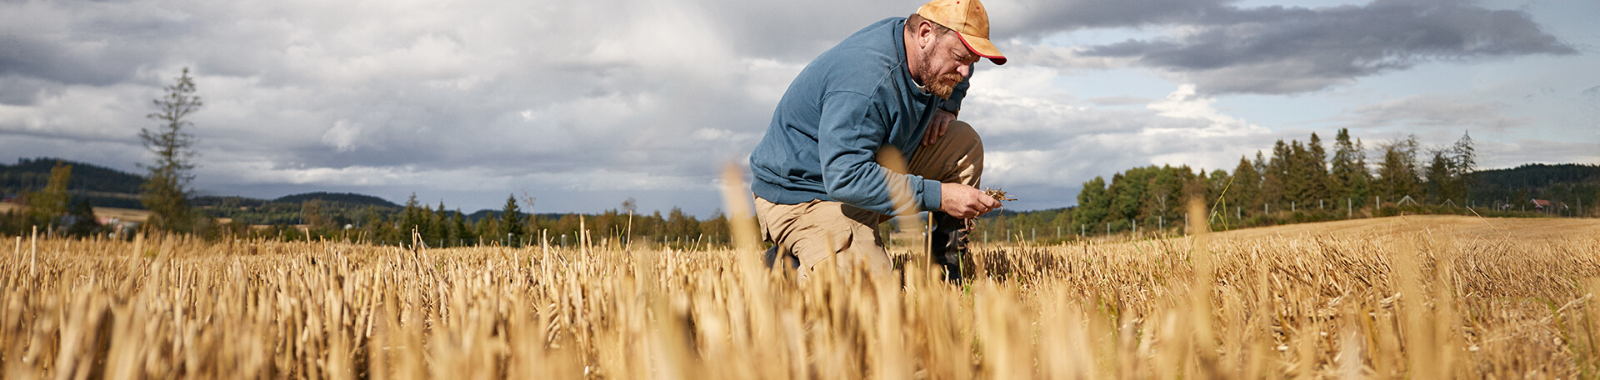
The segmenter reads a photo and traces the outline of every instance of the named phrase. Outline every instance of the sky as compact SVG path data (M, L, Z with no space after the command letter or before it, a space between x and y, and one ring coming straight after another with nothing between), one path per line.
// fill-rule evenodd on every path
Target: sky
M152 101L187 67L205 104L192 118L198 156L193 186L199 194L269 198L310 191L367 193L400 203L409 199L469 212L503 206L508 196L534 199L533 212L601 212L632 198L643 212L676 208L707 218L721 209L720 172L729 163L743 168L788 83L812 58L869 23L914 12L920 1L836 1L771 2L737 0L437 1L0 0L0 159L58 157L134 172L155 158L137 138L141 128L157 129ZM1368 148L1414 134L1424 148L1445 146L1470 133L1483 170L1532 163L1600 163L1600 23L1600 1L987 0L993 39L1010 60L1005 66L979 62L960 116L980 132L987 152L983 184L1010 192L1015 211L1073 206L1084 181L1142 165L1178 165L1231 171L1242 157L1315 132L1330 146L1337 129L1346 128Z

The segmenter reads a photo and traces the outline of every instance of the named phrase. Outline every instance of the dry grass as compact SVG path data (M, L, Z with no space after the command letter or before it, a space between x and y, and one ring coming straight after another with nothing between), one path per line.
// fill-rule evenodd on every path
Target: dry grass
M410 250L338 243L224 242L161 239L133 242L48 240L15 240L13 252L0 256L0 376L7 378L743 378L1249 378L1400 377L1594 378L1600 363L1600 282L1600 223L1510 219L1483 232L1467 227L1481 220L1405 217L1245 231L1166 240L1048 246L982 247L973 259L979 277L961 286L937 281L917 255L895 251L903 277L876 280L824 272L803 288L758 267L754 252L668 250L601 243L569 250L478 248Z

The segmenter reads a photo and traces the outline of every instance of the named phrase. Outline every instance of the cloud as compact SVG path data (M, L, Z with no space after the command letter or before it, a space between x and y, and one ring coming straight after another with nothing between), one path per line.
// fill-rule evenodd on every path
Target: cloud
M1340 127L1353 128L1373 128L1388 127L1413 128L1417 127L1440 128L1451 130L1473 130L1500 133L1532 125L1533 119L1509 117L1502 114L1508 107L1499 103L1473 103L1448 97L1414 95L1355 108L1350 110L1337 119L1345 120Z
M1011 1L992 1L986 3L993 22L993 34L1004 37L1037 38L1060 32L1091 28L1134 27L1184 22L1205 17L1207 15L1226 11L1225 5L1233 0L1015 0Z
M1482 168L1509 168L1532 163L1557 164L1576 163L1583 164L1600 165L1600 151L1595 143L1589 142L1555 141L1536 139L1521 139L1508 142L1499 142L1478 140L1474 141L1480 158L1477 160ZM1562 157L1559 159L1552 159L1552 157Z
M1408 69L1420 63L1435 61L1462 61L1541 54L1577 54L1577 50L1547 33L1524 12L1512 10L1489 10L1463 1L1441 0L1379 0L1365 5L1310 9L1304 8L1265 7L1245 9L1233 7L1208 7L1202 12L1180 12L1162 20L1182 27L1176 36L1082 47L1074 56L1125 59L1133 65L1157 69L1179 79L1196 83L1202 92L1283 94L1314 91L1385 72Z
M985 143L984 185L1003 188L1021 199L1012 206L1021 209L1063 207L1073 203L1082 183L1096 176L1108 176L1132 167L1152 165L1189 165L1193 170L1223 168L1231 170L1238 158L1268 145L1279 136L1269 129L1226 114L1212 106L1216 99L1196 93L1194 84L1181 85L1163 99L1118 99L1115 106L1102 106L1099 99L1079 100L1045 84L1057 80L1057 72L1046 67L1007 65L976 76L962 115L977 128ZM1127 104L1140 104L1142 108L1129 108Z

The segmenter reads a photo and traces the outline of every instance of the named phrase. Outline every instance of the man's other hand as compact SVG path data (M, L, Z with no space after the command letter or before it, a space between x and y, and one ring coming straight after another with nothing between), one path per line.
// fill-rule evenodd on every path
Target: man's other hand
M930 123L923 136L922 142L921 146L926 146L933 145L941 137L946 133L949 123L958 117L954 114L941 109L935 111Z
M956 183L941 183L941 199L940 210L954 217L965 219L974 218L1001 206L1000 202L982 191L970 186Z

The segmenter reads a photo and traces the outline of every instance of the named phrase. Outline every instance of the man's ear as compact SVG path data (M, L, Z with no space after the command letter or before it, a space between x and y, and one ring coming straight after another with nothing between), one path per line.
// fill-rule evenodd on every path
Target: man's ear
M919 43L919 48L926 48L934 42L934 38L930 38L936 34L935 29L931 23L932 21L922 20L917 27L917 31L916 36Z

